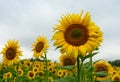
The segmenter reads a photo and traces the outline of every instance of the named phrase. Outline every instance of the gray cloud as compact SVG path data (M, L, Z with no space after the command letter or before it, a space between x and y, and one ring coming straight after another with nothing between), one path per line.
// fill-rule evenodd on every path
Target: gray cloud
M120 28L120 23L118 22L120 18L119 13L120 15L119 7L120 9L120 4L119 6L120 1L118 0L109 0L109 2L104 0L97 1L93 1L87 0L89 1L82 0L78 0L76 1L72 0L66 1L68 0L54 0L50 1L42 0L0 0L0 45L0 50L7 41L9 39L15 39L19 40L21 45L22 45L23 49L25 55L21 58L29 57L33 57L32 56L30 45L33 43L37 36L42 35L46 36L49 40L50 46L52 46L53 42L50 41L50 40L52 36L52 27L55 26L53 25L58 23L57 19L58 20L59 20L61 15L68 13L77 13L81 12L82 9L91 13L92 20L99 26L100 26L102 30L104 33L104 41L101 47L101 50L98 56L95 57L100 58L102 58L110 60L112 58L116 59L117 58L118 58L120 53L118 49L120 40L119 38L120 32L119 34ZM54 54L54 52L56 52L55 58L59 56L59 52L58 52L54 51L54 47L50 47L49 49L49 53L47 54ZM29 54L31 55L31 56L26 55ZM53 59L53 55L51 58ZM112 55L113 53L114 55L114 56ZM1 56L0 58L1 60Z

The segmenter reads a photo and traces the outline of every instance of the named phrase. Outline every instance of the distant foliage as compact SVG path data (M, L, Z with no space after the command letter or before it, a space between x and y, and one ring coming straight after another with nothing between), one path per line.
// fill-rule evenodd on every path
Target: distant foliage
M109 61L109 63L113 66L120 66L120 60L116 60L112 61Z

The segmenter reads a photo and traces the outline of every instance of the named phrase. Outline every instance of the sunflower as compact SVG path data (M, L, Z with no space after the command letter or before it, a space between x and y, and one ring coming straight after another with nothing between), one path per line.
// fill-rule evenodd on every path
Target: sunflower
M39 68L38 67L33 67L32 72L33 70L36 74L39 70Z
M12 64L18 62L19 58L19 56L22 56L21 52L22 53L22 51L20 49L20 47L17 40L8 40L7 44L5 46L1 52L2 55L3 53L3 63L9 65L14 65Z
M39 58L37 57L41 57L43 53L46 54L46 49L49 47L47 39L43 36L39 36L39 38L38 36L36 40L32 45L34 53L34 57Z
M23 72L24 73L22 69L19 68L18 71L18 76L23 76Z
M51 72L53 72L54 68L53 66L48 66L48 70Z
M98 47L99 47L101 42L102 42L103 39L102 34L103 34L99 27L93 22L91 20L89 12L87 12L83 18L82 14L83 16L83 11L79 14L74 14L76 13L70 14L68 12L68 14L61 17L61 20L59 20L60 24L55 25L54 29L53 31L55 32L52 38L55 42L54 41L54 46L59 47L60 47L61 52L64 53L71 54L71 53L73 54L74 52L74 55L76 58L79 52L84 58L88 52L89 53L90 53Z
M7 73L4 73L3 76L4 79L7 79Z
M75 59L73 55L61 54L60 59L59 57L60 61L60 64L63 66L75 65L76 63L76 57Z
M60 79L63 75L63 70L59 69L57 72L57 75Z
M40 70L36 73L40 76L43 76L44 75L44 71Z
M33 71L28 71L27 76L30 80L35 78L35 72Z
M96 72L104 71L108 73L109 73L113 70L111 65L106 61L105 60L101 60L99 61L98 61L94 63L94 67L96 68Z
M112 81L120 81L120 75L119 74L115 74L114 76L113 74Z
M66 77L67 77L68 73L68 70L63 70L63 76Z
M103 71L109 74L110 74L112 70L112 66L106 61L105 60L101 60L96 62L95 61L94 66L96 70L95 72L98 72ZM103 75L105 76L100 76L96 77L97 82L98 81L102 80L106 80L110 79L110 76L108 75Z
M12 77L12 73L11 72L7 72L7 74L6 72L7 78L11 78Z
M13 82L17 82L16 79L16 78L15 76Z
M53 82L53 77L48 77L49 82Z

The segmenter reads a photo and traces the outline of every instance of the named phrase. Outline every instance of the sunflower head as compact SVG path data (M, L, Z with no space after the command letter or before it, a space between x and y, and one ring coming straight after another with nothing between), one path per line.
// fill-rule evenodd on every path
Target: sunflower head
M96 24L95 26L95 23L91 21L90 14L88 11L83 17L82 14L83 16L83 11L79 14L74 14L76 13L70 14L68 14L61 17L61 20L59 20L60 24L56 25L55 24L54 31L55 32L52 38L52 40L56 40L55 41L54 45L58 47L58 46L62 46L61 47L60 49L62 53L67 52L67 54L71 54L71 53L75 55L76 56L79 54L77 53L81 53L82 56L85 56L87 52L88 53L91 53L95 48L99 47L101 42L102 42L103 39L102 34L103 34L100 29Z
M33 70L36 74L39 70L39 68L37 67L33 67Z
M12 73L10 72L5 73L7 74L7 78L11 78L12 77Z
M63 70L59 69L57 73L57 75L60 79L63 75Z
M108 77L109 74L110 75L112 70L113 70L112 66L106 61L105 60L101 60L96 62L95 61L94 66L96 70L95 72L98 72L103 71L107 73L107 75L100 76L96 78L104 78Z
M76 60L73 55L61 54L60 59L59 57L61 65L64 66L75 65L76 64Z
M105 71L106 73L110 73L112 69L111 65L106 61L104 60L103 60L96 62L94 65L95 69L96 67L96 72Z
M112 81L120 81L120 75L116 73L114 76L113 74Z
M24 72L23 71L23 70L19 68L18 71L18 76L22 76Z
M5 46L1 52L2 55L3 53L3 63L8 65L12 65L13 63L18 62L19 58L19 56L22 56L21 52L22 53L22 51L20 49L20 47L17 40L8 40L7 44L5 44Z
M43 53L46 54L46 49L49 47L47 39L43 36L38 36L40 37L37 37L36 41L32 44L34 55L34 57L38 57L37 58L42 56Z
M30 80L35 78L35 72L33 71L28 71L27 76L29 80L30 78Z
M43 76L44 75L44 71L40 70L37 72L39 76Z

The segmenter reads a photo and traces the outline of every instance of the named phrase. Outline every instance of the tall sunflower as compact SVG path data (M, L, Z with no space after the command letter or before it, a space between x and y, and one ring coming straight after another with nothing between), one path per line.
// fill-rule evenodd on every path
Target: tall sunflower
M20 47L17 40L8 40L7 44L4 45L6 46L2 49L1 54L3 54L3 63L8 65L12 65L14 63L18 62L19 58L19 56L22 56L22 50L21 52Z
M91 20L90 14L88 11L83 17L82 14L83 16L83 11L79 14L74 14L76 13L70 14L68 14L61 17L61 20L59 20L60 24L55 25L54 30L55 33L54 34L52 38L55 42L54 41L54 46L59 47L60 47L61 52L64 53L66 52L68 54L74 53L74 56L77 57L78 53L82 53L81 54L83 57L86 56L86 53L90 53L95 49L100 46L100 42L101 43L103 39L102 34L103 34L99 27L93 22Z
M76 60L73 55L61 54L60 59L59 57L61 65L64 66L75 65L76 64Z
M49 47L47 39L43 36L38 36L40 37L37 37L36 41L32 44L33 50L34 51L34 55L32 56L39 58L37 57L41 57L43 53L45 54L46 53L46 49Z

